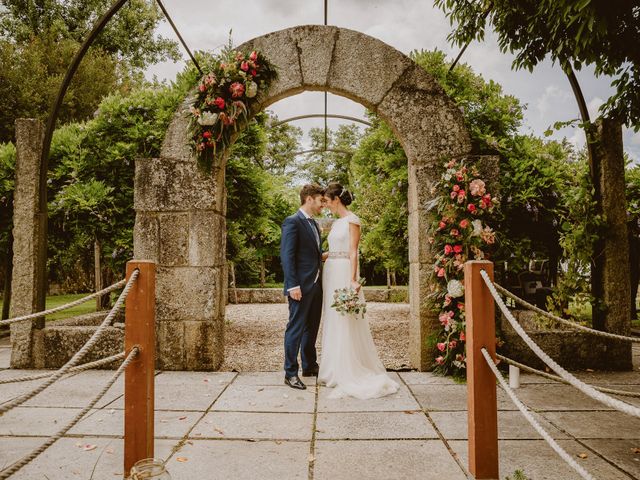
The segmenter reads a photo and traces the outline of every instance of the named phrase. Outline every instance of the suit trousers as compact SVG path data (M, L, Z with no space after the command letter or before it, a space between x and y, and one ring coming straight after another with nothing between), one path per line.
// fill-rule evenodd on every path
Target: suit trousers
M313 286L310 292L303 294L301 301L296 301L288 297L289 313L289 320L285 331L284 342L285 357L284 368L287 377L298 375L299 366L298 361L298 352L300 352L302 367L304 371L318 368L317 360L316 343L322 311L322 287L319 279Z

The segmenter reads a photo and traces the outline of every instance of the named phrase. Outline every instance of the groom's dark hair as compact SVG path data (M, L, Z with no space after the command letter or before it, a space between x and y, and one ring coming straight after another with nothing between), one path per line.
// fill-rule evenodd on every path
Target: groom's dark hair
M301 205L305 205L306 199L308 196L314 197L317 195L324 195L325 190L319 184L314 183L312 184L307 184L303 186L300 192L300 197Z

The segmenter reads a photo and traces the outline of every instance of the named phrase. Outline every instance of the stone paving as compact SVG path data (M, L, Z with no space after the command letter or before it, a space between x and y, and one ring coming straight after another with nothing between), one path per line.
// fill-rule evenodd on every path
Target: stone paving
M446 378L418 372L389 373L402 385L397 395L368 401L328 399L328 390L306 379L310 389L300 392L283 386L281 372L237 373L159 372L156 377L156 457L164 459L173 479L394 479L465 479L467 458L466 387ZM525 403L539 412L544 428L597 479L640 479L640 421L597 404L573 389L523 373L518 395ZM123 383L120 379L88 415L66 436L11 478L20 479L121 479L123 472ZM7 466L41 443L77 413L113 373L109 371L90 371L62 380L22 406L0 416L0 467ZM503 392L499 390L500 479L521 468L531 479L579 479L530 427ZM635 371L623 373L585 373L580 375L585 381L640 392L640 348L635 353ZM0 341L0 378L14 377L26 371L8 370L9 349L6 341ZM35 382L0 386L0 404L31 388ZM640 399L627 400L640 406Z

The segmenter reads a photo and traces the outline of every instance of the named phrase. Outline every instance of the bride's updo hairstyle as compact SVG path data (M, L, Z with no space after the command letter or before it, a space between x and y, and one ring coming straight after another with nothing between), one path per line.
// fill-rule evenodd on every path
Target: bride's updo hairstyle
M325 195L332 199L332 200L338 197L344 206L348 206L352 203L353 199L353 195L345 188L339 183L333 182L328 185L325 191Z

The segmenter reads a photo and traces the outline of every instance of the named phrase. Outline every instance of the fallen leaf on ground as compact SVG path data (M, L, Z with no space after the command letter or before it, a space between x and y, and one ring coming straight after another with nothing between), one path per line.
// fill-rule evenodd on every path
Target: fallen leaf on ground
M209 382L209 379L205 378L203 381L207 383Z
M183 416L179 417L179 420L183 420L187 419L187 416Z
M257 442L257 440L252 438L248 439L245 441L252 442Z
M188 443L186 444L193 445L193 442L189 440L190 441L185 442Z
M581 453L577 455L579 458L584 459L588 458L588 455L585 453Z
M188 460L188 458L184 457L178 457L175 459L179 462L184 463L182 462L187 462Z
M83 450L85 451L89 451L93 450L97 448L97 445L93 444L87 444L83 446Z
M415 412L406 410L402 412L409 415L415 414L413 413L417 413Z
M113 454L114 452L113 448L110 447L105 450L107 454Z
M215 431L221 435L224 435L224 433L221 429L215 428L214 427L214 431Z
M640 448L636 447L635 447L631 449L632 453L639 454L640 454Z
M260 388L256 391L260 392L264 390L264 388Z

